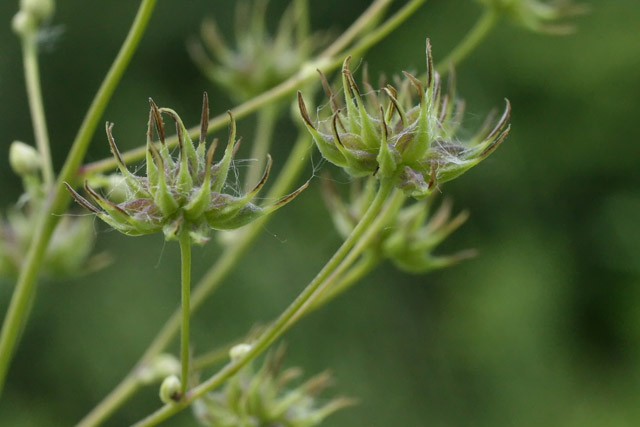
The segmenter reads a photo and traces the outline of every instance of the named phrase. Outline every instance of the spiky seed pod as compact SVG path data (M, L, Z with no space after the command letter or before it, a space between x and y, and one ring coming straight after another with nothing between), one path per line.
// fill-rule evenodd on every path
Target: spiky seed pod
M573 17L585 13L589 10L588 6L574 3L573 0L556 0L552 1L530 0L477 0L486 7L493 9L499 14L503 14L519 26L534 32L558 35L572 34L575 30L575 26L562 21L567 18Z
M366 81L367 94L363 94L357 85L349 67L350 58L345 59L342 71L344 106L340 107L324 76L320 73L332 110L332 116L314 125L308 113L302 95L298 93L299 108L306 126L323 156L355 177L371 175L393 180L408 195L420 199L428 196L436 185L454 179L490 155L504 139L510 130L507 124L511 107L507 100L505 112L495 125L485 127L469 140L463 142L455 135L462 118L464 103L456 99L454 79L450 80L448 93L442 93L439 75L434 69L429 40L427 40L426 55L427 78L425 85L411 74L404 72L404 78L398 88L387 84L377 94L368 88L372 86ZM414 90L419 101L416 106L411 94Z
M158 108L151 98L147 137L146 176L137 176L129 171L116 145L112 132L113 124L107 123L106 130L111 149L126 187L126 200L115 203L94 190L85 182L84 188L97 207L67 185L69 191L77 202L97 215L108 224L122 233L130 235L141 235L163 231L167 240L176 239L181 232L188 232L195 243L207 242L210 229L227 230L239 228L283 206L297 196L308 184L267 206L257 206L251 202L266 182L271 166L271 158L269 157L264 175L251 191L244 195L236 196L224 193L226 183L232 160L240 142L236 137L235 120L230 112L229 137L222 158L215 164L213 160L217 143L215 139L207 150L205 140L207 131L209 106L206 92L203 99L200 139L195 147L181 119L176 112L168 108ZM167 115L175 122L178 140L178 157L173 158L165 141L165 131L162 114ZM153 131L154 127L160 141L159 148L153 142Z
M331 376L325 372L311 378L295 388L290 388L289 384L301 376L303 372L297 368L281 369L284 355L283 346L268 354L262 367L256 371L248 364L227 382L224 390L210 393L194 402L193 409L195 416L202 425L221 427L252 426L277 426L308 427L318 425L327 417L341 408L354 404L353 399L337 398L319 405L317 396L332 383Z
M388 259L401 270L414 273L421 273L450 266L460 261L475 255L474 250L465 250L449 255L434 255L433 251L452 233L464 223L469 216L465 210L452 218L452 203L446 200L431 214L435 200L433 196L403 207L399 205L396 210L390 213L388 221L382 226L376 240L371 244L368 250L378 259ZM344 237L348 236L359 221L375 194L375 179L370 177L363 186L357 180L351 184L350 198L346 202L340 196L329 180L323 180L323 194L337 230Z

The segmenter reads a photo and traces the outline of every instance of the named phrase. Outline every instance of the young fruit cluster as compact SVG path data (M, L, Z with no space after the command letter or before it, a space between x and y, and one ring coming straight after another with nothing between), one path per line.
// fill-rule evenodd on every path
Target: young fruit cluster
M210 229L227 230L239 228L264 215L272 212L289 202L305 188L306 184L291 194L263 207L255 205L251 201L265 184L271 167L271 161L269 157L264 175L251 191L239 196L224 193L231 162L240 142L236 140L236 128L234 119L230 112L230 129L228 141L222 159L214 164L213 159L217 143L215 139L207 150L205 140L207 132L209 111L208 98L205 92L203 102L199 144L195 146L178 114L169 108L160 108L151 100L147 136L146 176L136 176L128 170L117 147L111 132L113 124L107 124L106 128L111 150L116 160L126 188L124 201L116 203L99 194L85 182L85 190L100 208L94 205L67 185L69 191L77 202L97 215L108 224L122 233L130 235L142 235L162 231L167 240L177 239L181 233L188 233L193 242L202 244L207 241ZM165 139L165 129L161 114L166 114L175 122L179 147L177 160L172 157ZM152 130L154 126L160 141L160 148L153 143Z
M299 108L306 125L323 156L332 163L344 169L351 175L356 177L374 175L381 179L390 179L409 196L419 199L426 198L437 185L454 179L489 156L500 144L509 133L508 120L511 106L507 100L504 114L493 127L486 126L470 139L464 142L457 137L456 133L461 124L464 106L455 96L454 78L450 79L449 92L442 94L440 77L434 69L429 40L427 40L427 75L425 84L411 74L404 72L405 78L397 88L387 84L377 93L365 79L365 94L359 89L349 68L349 57L345 60L342 72L344 106L340 107L325 77L321 74L322 79L333 113L329 119L314 125L308 114L302 95L298 93ZM419 101L415 104L411 93L412 87Z

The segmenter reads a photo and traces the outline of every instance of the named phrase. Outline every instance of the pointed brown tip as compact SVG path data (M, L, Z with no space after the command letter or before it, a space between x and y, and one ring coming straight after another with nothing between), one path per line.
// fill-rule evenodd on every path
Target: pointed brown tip
M103 213L94 206L78 193L66 182L63 183L67 189L74 200L80 205L94 213L98 214Z
M298 100L298 104L301 115L307 126L308 126L315 130L315 128L311 121L311 120L308 114L306 106L303 99L302 94L300 90L298 90L297 95Z

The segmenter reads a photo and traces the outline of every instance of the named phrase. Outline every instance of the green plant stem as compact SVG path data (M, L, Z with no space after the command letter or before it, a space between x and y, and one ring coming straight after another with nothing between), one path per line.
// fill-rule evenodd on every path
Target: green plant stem
M317 78L317 70L328 73L338 68L342 65L344 58L343 53L328 57L322 52L317 58L306 65L296 74L280 84L230 110L237 120L257 110L266 104L279 100L293 93L302 86ZM411 0L372 32L361 39L359 43L348 51L354 56L361 55L367 50L380 41L412 15L426 0ZM113 169L117 166L114 157L101 160L87 164L77 171L80 177ZM140 160L145 157L146 149L145 145L121 154L125 162L132 162ZM228 124L229 116L225 113L210 119L208 133L221 129ZM192 139L198 136L201 127L197 126L187 130ZM166 142L170 147L177 145L177 137L166 138Z
M267 156L271 143L276 122L280 109L277 104L269 104L257 112L257 119L256 130L250 157L253 161L247 172L247 177L245 183L245 192L249 192L261 177Z
M493 8L486 8L478 20L456 47L436 66L436 70L441 74L447 73L449 67L459 65L471 52L477 48L480 44L488 35L495 26L499 17L499 13Z
M189 377L189 347L190 341L189 337L190 317L190 298L191 264L191 239L188 231L182 231L179 238L180 251L181 255L181 351L181 395L186 391Z
M133 393L138 387L137 377L139 368L149 363L169 345L180 329L181 321L181 312L177 309L165 323L130 373L96 406L78 423L78 427L86 427L99 425L118 409ZM240 232L232 245L228 246L222 255L203 277L199 281L192 294L190 308L194 313L201 305L216 289L237 264L245 252L250 248L251 244L264 228L270 217L266 216L257 220ZM299 176L305 163L305 159L311 143L309 134L305 130L298 139L291 151L285 165L267 194L266 199L278 198L287 192Z
M29 300L33 297L37 275L49 241L61 215L65 210L70 197L63 183L76 177L76 173L83 159L97 124L116 86L138 45L157 0L142 0L134 21L125 41L94 99L74 141L61 172L56 182L53 196L48 207L44 207L35 226L34 239L31 243L25 262L22 268L7 311L0 336L0 393L2 389L17 340L18 333L25 322Z
M378 18L382 15L393 0L375 0L357 20L328 47L323 52L321 57L330 58L341 52L360 34L368 28L375 24Z
M22 37L22 46L25 80L30 110L33 126L36 144L42 160L42 174L46 192L50 191L54 182L54 177L46 119L42 98L38 60L38 50L37 31L35 30L26 34Z
M185 408L197 398L218 387L245 365L264 351L288 328L291 319L298 315L301 309L306 305L312 302L313 297L316 292L339 265L352 248L369 228L375 220L384 204L394 187L394 180L388 179L382 181L375 198L350 235L321 270L302 292L264 333L258 339L244 356L228 364L212 377L187 393L181 401L174 404L166 405L137 424L138 427L156 425Z

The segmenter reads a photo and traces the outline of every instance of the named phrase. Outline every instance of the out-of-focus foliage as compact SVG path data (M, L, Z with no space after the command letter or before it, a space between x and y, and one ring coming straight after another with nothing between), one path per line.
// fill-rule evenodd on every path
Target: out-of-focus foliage
M441 189L458 207L470 210L469 221L443 245L443 254L465 247L478 248L479 257L428 276L405 275L387 264L337 301L308 317L288 333L288 362L314 373L329 367L340 382L336 392L359 398L360 404L332 415L330 426L446 425L519 426L631 426L640 423L637 397L640 392L640 228L640 148L637 115L640 110L640 51L637 46L640 5L636 0L591 3L591 13L574 19L578 32L565 38L539 36L505 22L457 71L458 86L479 123L489 110L508 96L513 106L510 141L479 167ZM75 281L42 284L0 402L1 424L28 426L73 425L125 375L179 300L177 248L152 235L129 240L96 224L99 250L107 249L116 256L114 266ZM246 332L254 323L271 319L296 295L333 252L340 240L321 204L319 186L315 184L275 217L241 266L193 319L196 352L203 352ZM214 16L224 34L231 35L232 1L160 2L141 47L102 120L117 122L123 152L138 142L148 115L147 97L176 108L185 117L199 117L198 99L206 88L212 100L212 114L222 113L233 104L192 66L185 48L187 36L195 36L203 14ZM94 2L89 9L81 1L58 2L50 34L62 34L46 40L41 62L45 102L57 170L93 95L125 35L137 4L129 1ZM433 41L435 58L443 58L482 12L476 2L431 0L404 26L366 56L374 82L379 72L422 71L424 62L414 53L422 50L426 35ZM0 103L2 207L19 198L21 183L9 170L6 153L12 139L32 143L18 42L8 23L18 2L0 2L0 16L6 18L0 29ZM369 4L368 0L312 2L312 29L343 28ZM158 406L157 388L148 388L107 425L127 425ZM281 121L272 155L277 166L293 143L293 127ZM221 252L214 244L194 251L194 279L198 278ZM96 133L88 160L110 156L104 135ZM286 2L273 0L267 25L275 25ZM238 121L239 136L251 141L252 119ZM186 413L166 425L195 426L191 413ZM1 283L0 311L4 312L12 286ZM314 152L306 178L320 157ZM248 143L236 155L240 159L248 155ZM336 186L349 180L338 173Z

